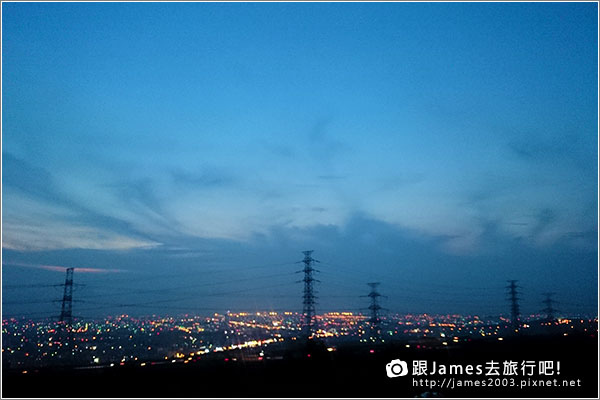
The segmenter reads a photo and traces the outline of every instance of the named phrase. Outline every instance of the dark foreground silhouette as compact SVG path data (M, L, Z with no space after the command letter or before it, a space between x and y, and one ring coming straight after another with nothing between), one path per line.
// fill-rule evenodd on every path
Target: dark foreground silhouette
M282 342L264 349L263 358L257 354L261 350L215 353L195 358L187 363L161 364L148 362L144 367L139 364L87 369L61 368L30 370L24 375L21 370L3 370L2 397L277 397L430 397L598 397L598 349L596 335L576 336L548 336L507 338L501 342L496 339L482 339L435 348L412 345L408 349L404 343L380 345L339 345L335 351L329 351L322 345L315 343L309 348L302 345L290 346ZM484 364L491 360L499 362L501 375L503 360L519 361L519 372L522 361L560 361L560 374L552 376L539 376L536 363L535 375L528 377L521 374L514 377L514 386L470 387L441 388L423 386L428 376L412 376L412 360L429 360L441 364ZM409 369L408 375L394 378L387 377L386 364L395 359L407 361ZM562 386L554 387L533 385L532 381L554 379ZM453 378L486 380L499 377L469 376L464 374ZM570 382L574 386L562 387L563 380Z

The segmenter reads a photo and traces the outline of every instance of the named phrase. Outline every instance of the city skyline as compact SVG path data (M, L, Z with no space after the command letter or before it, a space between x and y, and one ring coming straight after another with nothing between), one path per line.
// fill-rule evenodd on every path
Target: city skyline
M523 313L541 312L544 292L556 292L557 307L564 313L598 314L598 224L597 3L352 3L270 4L246 3L2 3L2 248L3 316L59 314L60 288L42 286L62 284L65 268L75 268L76 291L73 311L88 308L90 317L113 314L174 314L184 309L242 310L301 309L301 251L311 249L319 263L317 312L367 308L368 282L382 282L383 305L397 312L508 314L506 280L520 281Z

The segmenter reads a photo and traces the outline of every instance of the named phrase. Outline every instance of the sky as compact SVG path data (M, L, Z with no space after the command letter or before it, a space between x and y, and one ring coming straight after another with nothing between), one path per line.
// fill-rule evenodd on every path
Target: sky
M523 313L540 312L544 292L553 292L561 312L598 314L598 4L591 3L6 3L2 3L2 275L4 316L50 317L59 313L64 268L75 267L74 315L84 317L121 313L133 315L226 310L301 309L301 251L311 249L319 270L317 311L338 310L367 311L368 282L380 281L383 306L394 312L507 314L506 279L519 280Z

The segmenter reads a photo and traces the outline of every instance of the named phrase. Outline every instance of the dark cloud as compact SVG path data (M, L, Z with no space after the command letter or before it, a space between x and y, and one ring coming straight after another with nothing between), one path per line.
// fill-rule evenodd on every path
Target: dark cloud
M286 158L295 158L297 154L293 147L286 144L279 144L270 142L266 142L262 141L262 146L270 153L279 157Z
M166 244L149 249L133 249L125 251L63 250L30 253L5 250L2 255L13 262L71 265L129 270L132 275L119 284L122 294L110 297L111 301L132 304L173 299L188 294L189 298L151 312L177 312L183 308L212 307L216 309L234 309L299 308L302 288L297 282L301 250L313 249L315 258L319 260L319 309L357 309L366 306L360 296L368 291L367 282L382 281L381 292L388 296L384 305L394 312L453 312L498 314L507 311L504 288L506 279L517 279L524 288L523 312L535 312L540 308L538 294L548 290L558 291L561 300L586 304L585 312L594 312L596 303L594 287L597 280L596 252L571 248L563 243L543 248L535 247L503 235L497 224L488 223L481 236L481 250L469 255L449 255L439 248L448 237L427 238L357 213L343 226L323 225L306 228L275 226L266 234L257 234L246 242L197 238L185 235L159 238ZM77 277L90 285L88 291L77 296L101 296L114 290L115 285L96 277ZM112 309L108 307L98 313L122 312L143 313L148 309ZM4 281L9 282L22 272L11 268ZM157 290L155 295L137 294L146 289ZM231 293L227 296L211 296L220 291Z
M346 175L320 175L319 174L318 179L322 180L329 181L343 180L348 178L348 176Z
M566 235L575 238L596 238L598 234L598 232L594 230L589 230L589 231L569 232L566 233Z
M158 197L153 180L148 178L138 179L124 181L107 186L114 190L119 198L128 201L134 201L161 215L165 213L162 208L162 203Z
M536 216L536 222L537 220L536 226L534 230L535 233L539 233L545 230L549 226L557 220L557 211L549 208L542 208Z
M596 163L597 153L588 146L582 138L581 134L568 133L560 135L556 135L552 137L544 137L528 135L523 135L507 144L508 148L511 154L529 162L559 164L563 166L571 166L592 173L596 172Z
M348 149L348 145L331 135L329 127L333 122L333 117L326 117L318 120L314 123L307 136L307 150L310 156L317 162L330 166L331 162L339 153Z
M200 171L191 172L179 169L171 171L170 175L175 184L192 188L218 187L231 185L240 181L235 177L229 173L209 168L205 168Z
M132 179L109 185L106 186L115 192L118 199L128 204L128 209L142 218L160 227L164 232L168 232L172 235L178 235L180 230L182 229L181 224L166 211L164 205L165 201L159 196L159 192L156 181L150 178L144 178L140 179Z
M63 208L71 211L74 215L56 217L74 226L87 226L104 229L112 232L130 236L138 239L153 240L149 235L134 228L130 222L95 211L85 205L73 200L66 191L62 190L52 174L44 168L34 166L29 163L19 159L9 153L3 152L3 184L6 188L16 190L27 197L34 199L46 204ZM10 209L5 209L5 216L10 214ZM142 198L144 193L138 193Z
M4 187L15 189L27 195L35 198L66 205L71 204L62 193L60 193L52 175L46 169L34 166L29 163L18 158L7 152L2 152L2 182Z
M403 188L407 186L414 185L422 182L426 180L426 174L420 173L404 173L406 174L401 174L387 178L382 178L380 186L379 186L381 190L389 190L394 191Z
M544 160L549 158L553 158L558 156L565 157L575 149L577 148L578 137L574 135L553 138L554 140L543 139L538 137L534 138L523 135L523 137L516 141L510 142L508 145L512 152L520 157L532 160Z

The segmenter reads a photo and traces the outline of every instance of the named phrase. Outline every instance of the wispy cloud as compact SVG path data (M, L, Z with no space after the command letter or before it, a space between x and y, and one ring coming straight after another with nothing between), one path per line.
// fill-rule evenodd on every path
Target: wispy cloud
M18 262L8 262L3 260L2 265L12 267L12 266L39 269L50 271L61 272L65 272L67 268L71 268L66 266L47 265L41 264L34 264ZM108 273L120 273L127 272L127 270L117 269L91 268L93 267L73 267L77 273L103 274Z
M102 248L119 249L150 246L158 244L145 233L135 228L131 222L93 209L89 206L76 200L76 196L70 195L59 186L51 172L19 159L9 153L3 152L3 188L2 199L4 207L3 224L3 247L24 250L33 250L59 248Z

